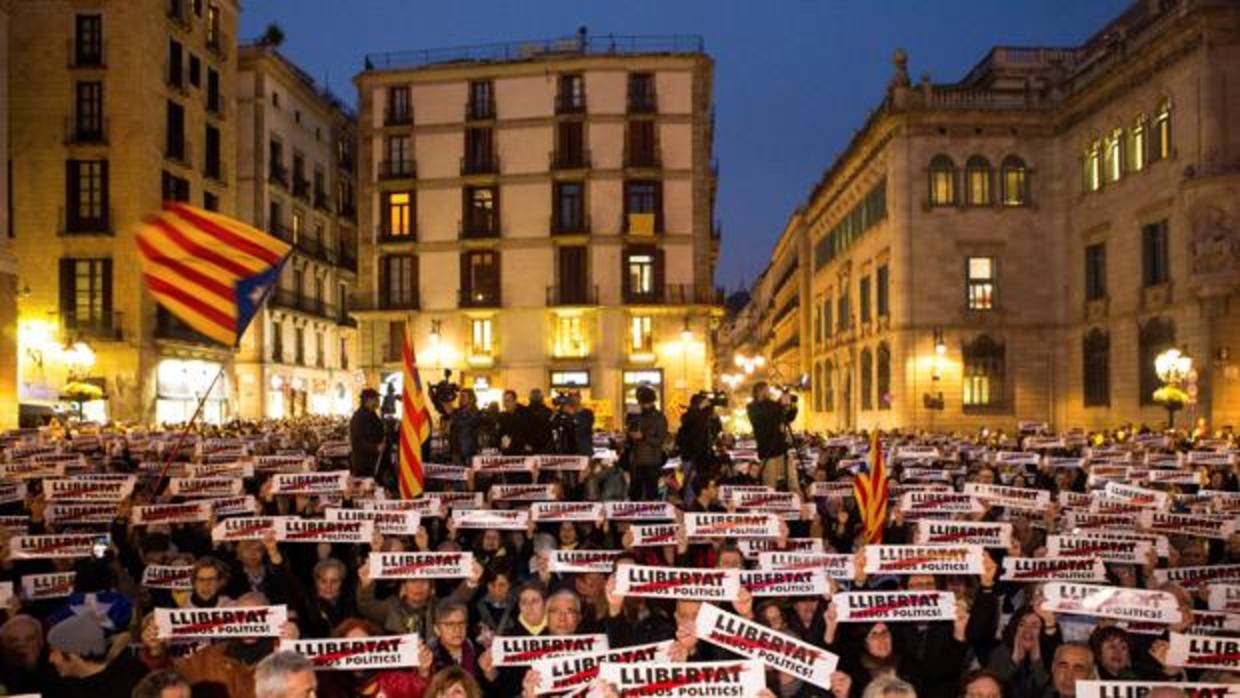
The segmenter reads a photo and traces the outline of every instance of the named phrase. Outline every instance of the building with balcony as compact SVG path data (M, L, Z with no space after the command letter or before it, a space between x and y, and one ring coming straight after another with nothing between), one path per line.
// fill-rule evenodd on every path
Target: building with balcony
M1240 421L1240 306L1240 212L1234 192L1240 181L1240 96L1225 87L1240 75L1240 6L1219 0L1138 1L1080 46L1061 48L996 47L958 83L910 82L907 55L898 51L887 94L790 220L779 249L795 236L811 251L801 256L804 297L800 351L811 376L811 426L828 429L911 427L942 430L1011 427L1019 420L1045 421L1061 428L1165 423L1166 413L1154 401L1154 357L1169 347L1181 348L1196 361L1195 403L1185 409L1219 427Z
M349 414L356 405L355 322L349 317L349 300L355 286L358 254L355 191L357 136L355 115L345 105L271 46L259 43L241 46L238 51L237 205L239 218L293 245L293 251L264 310L258 314L243 338L236 362L240 414L248 418L275 418L313 414Z
M231 350L189 330L161 309L144 289L133 235L143 217L171 199L230 214L235 210L235 114L231 114L236 70L235 39L239 8L236 0L107 0L93 3L17 2L10 6L9 72L22 78L9 81L8 126L12 216L9 229L16 255L21 300L18 332L21 361L19 394L21 402L56 403L70 380L97 384L106 398L88 405L88 418L179 422L188 418L213 378L224 369L206 404L205 418L215 422L237 414Z
M0 230L6 231L0 238L0 429L10 429L18 426L18 366L17 265L11 237L6 233L12 230L7 206L0 210ZM0 162L9 162L8 129L9 24L12 4L11 0L0 0ZM7 202L10 184L7 170L0 173L0 194Z
M579 389L593 405L601 423L615 426L638 383L651 383L674 418L691 393L711 386L711 321L722 313L713 278L718 239L713 233L712 64L699 38L590 36L569 39L372 55L357 78L361 130L358 298L352 309L359 322L359 359L371 382L399 381L399 349L405 321L414 322L419 364L430 382L450 368L461 385L478 389L483 403L499 400L502 389Z

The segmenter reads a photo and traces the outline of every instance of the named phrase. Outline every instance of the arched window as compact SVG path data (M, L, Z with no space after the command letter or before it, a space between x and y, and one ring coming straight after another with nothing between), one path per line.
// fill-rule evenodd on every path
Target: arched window
M965 407L992 407L1002 405L1005 397L1005 347L987 335L981 335L963 348L963 403Z
M860 410L869 410L873 408L872 393L873 395L873 361L871 351L867 348L862 351L860 357L859 369L860 373Z
M1107 182L1111 183L1119 181L1122 177L1124 169L1123 154L1124 133L1122 128L1114 130L1110 136L1106 138L1104 150L1104 171Z
M1002 204L1006 207L1016 207L1025 206L1029 204L1028 169L1023 160L1015 155L1009 155L1004 160L1001 167L1001 190Z
M1129 169L1134 172L1138 172L1144 169L1147 156L1147 118L1145 114L1139 114L1134 120L1128 135L1128 146L1127 161Z
M1102 164L1101 160L1102 146L1101 141L1095 141L1086 148L1083 157L1083 187L1085 191L1090 192L1098 191L1102 185Z
M991 170L990 163L984 157L975 155L966 161L966 200L968 205L982 207L991 205Z
M950 157L941 154L934 157L931 161L929 169L929 202L931 206L951 206L956 204L955 184L956 172L955 166Z
M1175 330L1173 322L1168 319L1152 318L1139 328L1138 353L1140 363L1138 367L1139 383L1139 405L1154 405L1153 393L1162 385L1155 369L1155 358L1164 351L1173 347L1175 342Z
M1096 327L1083 340L1083 393L1084 407L1109 406L1109 336Z
M1159 104L1154 120L1153 129L1153 140L1149 159L1152 161L1164 159L1170 157L1172 144L1171 123L1171 113L1172 109L1170 99L1164 98Z
M891 408L893 400L891 388L891 356L889 347L885 342L879 344L877 352L876 379L879 409L886 410Z
M824 411L829 412L834 411L835 398L834 393L834 367L831 361L827 361L824 368L824 385L823 389L824 401Z

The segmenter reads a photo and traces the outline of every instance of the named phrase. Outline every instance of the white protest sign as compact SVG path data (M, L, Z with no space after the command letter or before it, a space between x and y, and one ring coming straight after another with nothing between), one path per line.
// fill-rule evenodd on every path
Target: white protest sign
M782 546L778 540L763 538L745 538L737 540L737 545L741 552L743 557L747 559L756 559L761 553L770 552L808 552L821 553L825 551L823 540L818 538L788 538Z
M189 498L218 498L240 496L243 492L244 481L240 478L224 477L212 477L188 478L174 477L169 482L168 494Z
M534 462L533 458L522 456L473 456L471 463L472 468L476 473L487 475L501 473L509 473L528 472L532 470Z
M240 497L233 497L207 500L217 518L221 519L232 516L253 516L257 514L258 510L257 502L253 495L245 495Z
M839 622L917 622L947 620L954 620L956 611L955 597L953 593L942 591L925 592L909 591L892 591L888 592L847 592L834 595L832 602L837 608Z
M561 502L539 501L530 504L530 513L533 520L537 522L560 522L564 521L595 522L604 518L604 508L602 503L571 501Z
M315 671L386 669L398 667L416 667L420 638L416 633L405 635L333 638L329 639L314 639L282 640L279 645L279 651L292 651L310 659Z
M1231 564L1227 565L1217 565L1154 569L1154 578L1160 585L1170 582L1178 584L1187 589L1192 590L1207 584L1240 584L1240 564Z
M658 524L631 524L628 531L631 535L631 547L645 547L669 545L677 544L677 537L680 528L678 523L660 523Z
M359 503L364 510L385 512L400 511L407 511L416 513L423 518L429 518L442 517L444 510L442 500L436 495L443 494L438 492L435 496L425 496L421 498L407 500L403 499L391 500L363 500ZM482 493L472 493L478 496L477 506L482 507Z
M1171 535L1188 535L1223 540L1227 539L1236 532L1236 517L1216 518L1185 514L1178 514L1159 511L1143 511L1141 515L1140 522L1143 529Z
M704 538L731 537L739 538L754 537L779 538L781 529L779 517L771 513L721 513L689 512L684 514L684 523L687 536Z
M370 543L374 537L374 522L369 520L345 521L332 521L320 519L307 519L295 517L282 517L276 526L276 540L292 543L349 543L353 544Z
M829 579L848 580L855 578L854 557L848 554L788 552L777 551L759 553L759 569L780 571L791 570L821 569Z
M286 605L274 606L215 608L198 609L194 608L181 609L155 608L155 621L159 639L204 638L276 637L281 635L282 626L288 621Z
M1140 540L1098 540L1076 536L1058 535L1047 536L1047 556L1051 558L1066 557L1096 557L1106 562L1125 564L1146 564L1151 548L1149 542Z
M25 482L0 482L0 504L16 502L24 502L27 492L27 486Z
M457 529L488 529L511 530L526 530L529 522L529 511L522 510L455 509L451 515L451 520Z
M134 506L132 516L132 524L136 526L143 526L160 524L202 523L209 520L211 512L211 505L207 501L197 500L189 503L144 505Z
M1194 635L1211 635L1215 636L1224 635L1233 636L1240 633L1240 614L1198 610L1194 610L1192 624L1185 630L1185 634Z
M1171 666L1193 669L1219 669L1227 671L1240 671L1240 638L1194 635L1172 632L1165 662Z
M369 579L463 579L471 577L475 562L472 552L371 552L368 557Z
M993 506L1001 506L1007 508L1042 510L1046 509L1050 503L1050 492L1046 490L969 482L964 485L964 493L976 497ZM1037 458L1035 454L1035 463Z
M130 476L122 480L55 479L43 480L43 491L47 501L65 500L76 501L95 501L118 502L132 495L137 477Z
M89 502L76 502L55 501L47 503L44 513L45 521L59 525L109 524L118 516L117 504L112 502L93 503Z
M712 601L734 601L738 598L740 586L739 569L717 569L707 570L691 568L658 567L627 564L618 564L615 574L615 593L622 596Z
M1046 609L1055 612L1121 620L1153 622L1170 624L1179 623L1182 617L1176 598L1168 592L1082 584L1067 582L1050 582L1043 587Z
M779 491L762 492L742 491L733 495L733 502L739 509L755 509L769 511L801 511L801 499L796 493Z
M1166 492L1139 487L1116 482L1108 482L1104 490L1106 496L1114 500L1118 500L1131 505L1161 509L1165 509L1169 506L1170 498Z
M671 661L670 650L674 641L667 641L626 647L599 653L569 655L557 658L536 660L530 668L537 673L539 680L535 690L536 696L585 688L597 677L599 666L605 662L629 664Z
M279 495L323 495L344 493L348 487L350 473L346 470L311 473L277 473L271 477L271 493Z
M35 601L66 597L73 593L76 576L76 572L60 572L54 573L27 575L21 577L22 597L24 601Z
M550 636L494 636L490 649L493 666L528 666L539 660L573 655L599 653L610 648L605 634Z
M588 467L589 457L582 455L544 455L534 455L534 463L539 470L554 471L566 471L579 472L583 471Z
M922 520L917 522L914 543L923 545L961 544L1003 549L1007 549L1011 542L1012 524L1005 522L966 522L946 520Z
M558 499L557 492L557 487L553 482L543 484L496 484L491 486L489 495L492 502L532 502L552 500Z
M411 510L397 511L382 511L371 509L361 509L329 508L324 511L326 522L352 522L369 521L373 523L374 530L385 535L416 535L421 522L421 517L419 513Z
M254 478L254 463L216 463L214 464L186 464L186 479L196 480L220 477L231 478Z
M906 515L934 514L945 513L980 513L985 510L978 499L967 494L939 491L920 491L907 491L901 496L899 505Z
M763 665L755 660L740 661L679 663L602 663L597 674L602 681L615 687L621 696L659 696L663 698L684 698L708 695L717 698L749 698L758 695L766 686Z
M1072 510L1065 512L1065 526L1070 529L1122 529L1133 530L1137 528L1138 521L1136 516L1132 514L1102 513L1090 511Z
M604 503L606 518L611 521L652 521L675 520L677 511L676 507L670 503L661 501L656 502L638 501L610 501Z
M750 659L758 660L768 667L788 674L806 682L829 690L831 677L839 661L836 655L792 637L720 609L710 603L702 605L697 614L694 631L698 638Z
M736 498L740 493L745 492L757 494L770 493L776 492L772 488L762 485L743 485L723 484L719 486L719 497L720 503L726 506L733 504Z
M553 573L593 573L610 574L614 569L617 560L624 552L619 550L551 550L546 552L548 561L548 570Z
M755 597L821 596L829 593L830 589L826 573L822 568L799 570L740 570L740 584Z
M1093 557L1085 558L1025 558L1008 556L1003 559L1003 571L1000 579L1004 581L1021 582L1071 581L1078 582L1105 582L1107 578L1105 564L1101 559Z
M1240 613L1240 584L1212 584L1209 589L1208 606L1210 610L1215 611L1234 613Z
M170 566L162 565L147 565L143 570L141 585L153 589L163 589L177 591L189 591L192 587L192 579L193 567L189 565Z
M111 539L105 534L89 534L31 535L15 536L10 539L9 547L11 558L22 559L81 558L92 556L96 541L102 538L105 542Z
M865 573L870 574L885 574L908 575L916 574L945 575L963 574L967 575L982 574L983 550L979 545L925 546L899 545L868 545L864 547L865 563Z
M1106 541L1126 540L1131 541L1146 541L1152 546L1159 557L1168 557L1170 544L1166 536L1144 533L1128 530L1116 530L1112 529L1100 530L1078 530L1074 532L1075 537L1093 540Z
M808 484L807 496L811 498L824 498L837 497L846 498L854 496L855 488L853 482L822 482L816 481Z
M268 532L278 535L280 528L279 522L287 517L266 516L262 517L242 517L226 519L216 524L212 531L212 542L252 540L262 540Z
M1155 688L1165 688L1182 693L1188 698L1234 698L1240 695L1240 685L1234 685L1207 683L1172 683L1141 681L1076 680L1075 698L1146 698Z
M464 466L458 466L443 464L423 463L423 475L426 480L439 480L455 482L468 482L469 468Z

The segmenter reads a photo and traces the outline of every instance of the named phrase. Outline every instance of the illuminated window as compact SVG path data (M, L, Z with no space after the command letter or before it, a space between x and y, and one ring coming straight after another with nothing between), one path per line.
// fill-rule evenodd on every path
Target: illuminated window
M1123 172L1123 146L1124 138L1122 129L1117 129L1105 140L1104 167L1107 182L1115 182L1122 178Z
M1150 156L1150 161L1164 159L1170 156L1172 143L1171 136L1171 107L1170 100L1164 99L1159 105L1153 124L1153 141Z
M973 156L966 162L967 202L970 206L982 207L991 205L991 170L989 162L985 158L978 156Z
M963 403L965 407L978 407L997 406L1003 403L1004 392L1005 370L1005 348L986 335L982 335L963 348Z
M955 191L955 166L951 159L945 155L939 155L931 160L929 171L930 206L950 206L956 203Z
M493 348L493 326L492 319L488 318L475 318L471 320L471 351L473 356L487 356L491 355Z
M1001 200L1004 207L1017 207L1027 205L1029 200L1028 191L1028 170L1022 159L1016 156L1008 156L1003 162L1001 169Z
M294 241L299 240L303 228L304 218L304 213L295 209L291 216L291 230Z
M386 226L382 233L385 237L402 237L411 236L413 229L413 211L412 206L413 196L411 192L388 192L383 195L385 199L384 212Z
M1145 114L1141 114L1136 118L1130 131L1129 130L1127 161L1130 170L1136 172L1144 170L1146 156L1146 143L1147 121Z
M554 356L559 357L585 357L588 353L583 317L579 315L558 315L555 320L556 324L554 335Z
M995 274L995 260L991 257L968 257L967 262L967 307L971 310L991 310L994 306Z
M630 350L634 352L648 352L652 350L652 318L649 316L632 316L630 320L629 338Z
M1085 191L1091 192L1098 191L1102 185L1102 165L1101 161L1102 147L1100 141L1095 141L1086 149L1083 159L1083 184Z
M644 254L633 254L628 257L628 272L630 293L642 295L652 294L654 290L654 261L652 255Z

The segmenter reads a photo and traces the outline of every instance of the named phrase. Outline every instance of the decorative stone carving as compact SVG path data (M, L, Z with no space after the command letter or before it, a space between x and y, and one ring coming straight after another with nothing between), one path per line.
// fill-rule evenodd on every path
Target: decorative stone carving
M1193 273L1197 275L1212 276L1240 272L1240 233L1235 222L1220 208L1213 206L1206 206L1199 210L1193 218L1190 246Z

